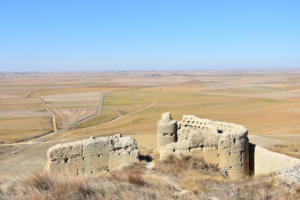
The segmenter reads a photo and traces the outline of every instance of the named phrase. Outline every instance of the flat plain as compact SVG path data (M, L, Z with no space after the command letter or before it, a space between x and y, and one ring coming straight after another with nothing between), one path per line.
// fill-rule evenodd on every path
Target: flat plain
M11 169L11 175L15 171L10 166L24 162L23 170L30 169L42 169L45 159L45 153L50 143L56 143L94 136L101 136L119 133L135 137L141 147L153 151L155 147L156 123L163 112L171 111L175 119L179 121L184 114L192 114L202 118L236 123L244 125L249 131L250 139L271 148L277 145L300 145L300 71L145 71L127 72L82 72L60 73L0 73L0 153L4 154L25 145L32 143L39 138L49 137L38 144L39 148L31 147L0 160L0 175ZM48 137L51 133L55 128L62 131L58 134ZM101 112L97 114L100 102L102 104ZM82 120L90 116L94 116L86 120ZM100 101L103 93L103 102ZM292 153L298 154L296 150Z

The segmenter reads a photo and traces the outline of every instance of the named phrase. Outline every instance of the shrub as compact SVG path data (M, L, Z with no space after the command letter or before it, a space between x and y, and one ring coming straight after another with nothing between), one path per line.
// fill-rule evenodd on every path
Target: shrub
M140 170L136 169L131 170L128 174L128 182L135 185L143 185L144 183L143 176Z
M25 180L25 183L41 191L45 190L49 190L51 186L53 186L54 183L52 181L49 177L48 174L37 174L37 173L29 177Z

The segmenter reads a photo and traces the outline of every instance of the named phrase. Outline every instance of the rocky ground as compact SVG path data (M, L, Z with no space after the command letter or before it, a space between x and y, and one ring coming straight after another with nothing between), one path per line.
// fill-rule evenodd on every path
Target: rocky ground
M279 171L280 177L284 178L286 181L292 184L296 184L300 186L300 164L298 165L293 166L295 167L290 167L284 170Z

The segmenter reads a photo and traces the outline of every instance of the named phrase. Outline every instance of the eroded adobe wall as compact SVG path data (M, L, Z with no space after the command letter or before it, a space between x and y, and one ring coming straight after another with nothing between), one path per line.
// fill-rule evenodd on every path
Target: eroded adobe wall
M170 112L167 112L162 115L162 119L157 122L157 141L158 149L162 146L166 145L167 144L172 143L177 141L177 121L173 120Z
M63 144L59 144L52 147L47 151L47 164L45 169L49 173L53 175L76 175L95 174L100 172L107 171L120 167L138 162L138 158L139 152L135 139L128 137L123 137L119 134L107 137L92 137L88 139Z
M177 138L177 142L170 143L160 147L160 158L164 159L171 155L181 156L184 155L191 155L203 158L208 163L214 164L221 169L231 177L234 178L240 178L249 175L249 156L248 149L249 143L247 135L248 131L243 126L224 122L213 121L206 119L201 119L192 115L184 115L182 121L178 122Z

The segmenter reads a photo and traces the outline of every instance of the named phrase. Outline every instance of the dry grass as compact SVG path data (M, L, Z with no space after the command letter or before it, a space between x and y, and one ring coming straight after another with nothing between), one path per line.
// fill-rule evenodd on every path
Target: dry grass
M144 89L138 89L131 91L120 91L111 93L106 95L104 101L104 107L113 112L117 109L121 111L126 108L125 112L137 110L139 105L149 104L156 102L154 106L141 112L131 115L125 117L108 125L97 127L93 122L93 127L78 131L66 133L63 135L70 138L74 135L86 135L90 133L94 135L105 135L113 132L121 132L125 134L148 134L156 132L156 122L161 116L162 112L170 111L176 120L180 120L183 114L192 114L204 118L221 121L227 121L242 124L249 129L249 134L298 134L300 130L297 119L300 117L300 111L295 112L295 108L300 107L300 103L288 100L275 100L259 98L225 96L175 92L177 91L169 92L161 91L160 88L148 88Z
M190 157L185 157L181 159L170 157L165 161L159 161L156 165L156 170L162 173L169 174L176 177L181 184L181 186L189 191L188 196L195 199L207 199L211 197L216 197L219 199L257 199L261 200L270 199L300 199L300 191L298 187L293 185L288 185L281 180L275 177L269 176L254 178L249 178L242 180L232 180L228 177L224 177L220 171L214 166L207 165L204 161Z
M139 199L168 199L173 196L174 190L166 185L142 184L138 178L131 179L123 178L129 176L127 172L123 172L123 176L118 176L113 174L95 177L71 178L60 179L58 178L52 178L44 174L37 174L30 177L24 181L6 180L0 180L0 199L15 199L58 200L86 200L84 199L93 200L104 199L113 200L118 199L122 200Z
M64 94L81 93L92 92L96 92L111 91L124 89L126 87L110 86L104 86L100 87L87 87L69 88L49 89L45 90L40 90L33 93L33 96L42 96L51 95Z
M126 168L122 170L99 175L91 177L51 177L46 174L35 174L23 180L16 180L0 178L0 199L16 199L69 200L77 200L86 199L91 200L106 199L110 200L117 199L123 200L136 199L145 199L150 200L167 199L190 200L215 198L227 200L231 199L238 200L242 199L275 200L281 199L290 200L300 198L300 192L295 185L289 185L276 178L269 176L252 179L248 179L235 181L222 176L215 167L207 165L203 161L187 157L180 160L172 157L168 160L163 162L156 162L156 166L151 172L152 176L146 175L146 169L144 164ZM174 187L173 183L179 183L183 189L187 189L188 193L179 194L178 188ZM169 179L173 181L162 181Z
M32 97L34 98L12 98L4 99L0 99L0 105L16 105L33 104L40 104L41 102L42 101L38 98L36 97Z
M121 170L112 171L112 172L106 174L102 174L102 176L107 178L111 180L117 180L130 183L131 184L139 186L142 186L146 184L145 178L144 176L146 168L145 167L145 163L141 163L133 166L125 167Z
M19 146L14 145L4 144L0 144L0 155L5 153L8 152L12 151Z
M13 74L1 76L0 95L0 109L5 117L8 109L16 112L8 112L13 114L19 111L23 117L26 113L40 118L48 112L36 112L43 109L40 100L37 96L44 96L50 107L60 109L65 109L63 114L67 115L65 122L73 114L72 109L85 108L96 108L98 101L97 94L104 91L114 91L106 95L103 107L113 114L117 111L123 115L137 110L144 105L156 102L155 106L142 112L127 116L106 126L96 127L97 125L110 120L111 116L107 115L99 120L97 119L84 125L85 128L92 125L92 128L68 133L62 137L72 137L76 135L105 135L114 132L122 132L126 134L144 134L155 133L155 125L162 112L171 111L177 120L180 120L182 114L193 114L200 117L223 121L228 121L242 124L249 129L249 134L298 134L300 130L297 119L300 119L300 102L290 99L289 94L299 93L298 76L299 72L287 73L276 73L270 72L260 73L208 72L140 72L102 73L27 74ZM284 99L278 100L266 99L276 91L286 93ZM199 94L204 91L216 93L216 95ZM263 95L259 98L248 97L251 95ZM229 96L233 94L243 94L246 96ZM148 88L139 89L142 85ZM7 96L14 95L9 98L1 98ZM284 93L276 94L282 97ZM5 130L0 123L0 129ZM81 116L80 111L75 114ZM228 89L225 95L224 88ZM21 117L16 115L10 118ZM17 125L22 123L15 121ZM155 87L146 86L160 85Z
M77 126L76 125L76 129L84 128L93 126L103 124L101 123L105 123L112 120L116 118L115 114L109 110L108 111L105 107L105 109L102 109L101 114Z
M300 144L286 144L282 145L280 144L276 144L269 148L272 151L277 152L283 154L285 154L292 157L299 158L300 160Z
M189 170L196 170L200 173L205 174L209 176L219 176L220 174L218 170L215 166L207 164L201 159L197 159L189 156L184 157L181 159L179 159L173 156L169 156L167 160L161 161L155 161L156 170L164 174L170 174L178 177L183 176L181 177L185 176L185 173L189 173Z
M21 98L17 99L3 99L0 103L0 142L14 142L37 136L50 131L52 129L50 121L50 116L44 108L39 98Z
M128 175L128 182L135 185L143 185L144 183L143 176L140 170L135 170L131 171Z
M34 137L50 131L52 130L51 122L49 117L25 117L21 118L0 119L0 142L14 142L28 138Z
M163 174L168 174L173 176L177 178L181 186L191 192L197 194L202 192L206 192L210 191L210 187L214 184L224 184L228 179L227 177L223 176L221 172L220 172L216 166L210 165L206 163L201 159L197 159L189 156L179 159L171 155L167 160L162 161L158 161L155 166L155 170Z
M63 109L52 109L52 111L56 117L56 119L57 127L60 129L65 128L78 121L87 117L94 115L96 112L96 107L92 108L85 108L79 107L81 108Z
M255 86L248 86L250 87L245 87L227 88L214 90L210 90L210 92L215 93L225 93L242 94L259 94L266 93L277 92L284 91L284 89L280 88L269 87L263 86L253 87Z
M8 129L0 129L0 143L13 143L20 142L32 139L48 133L52 130L51 126L49 129L12 129L14 130Z

